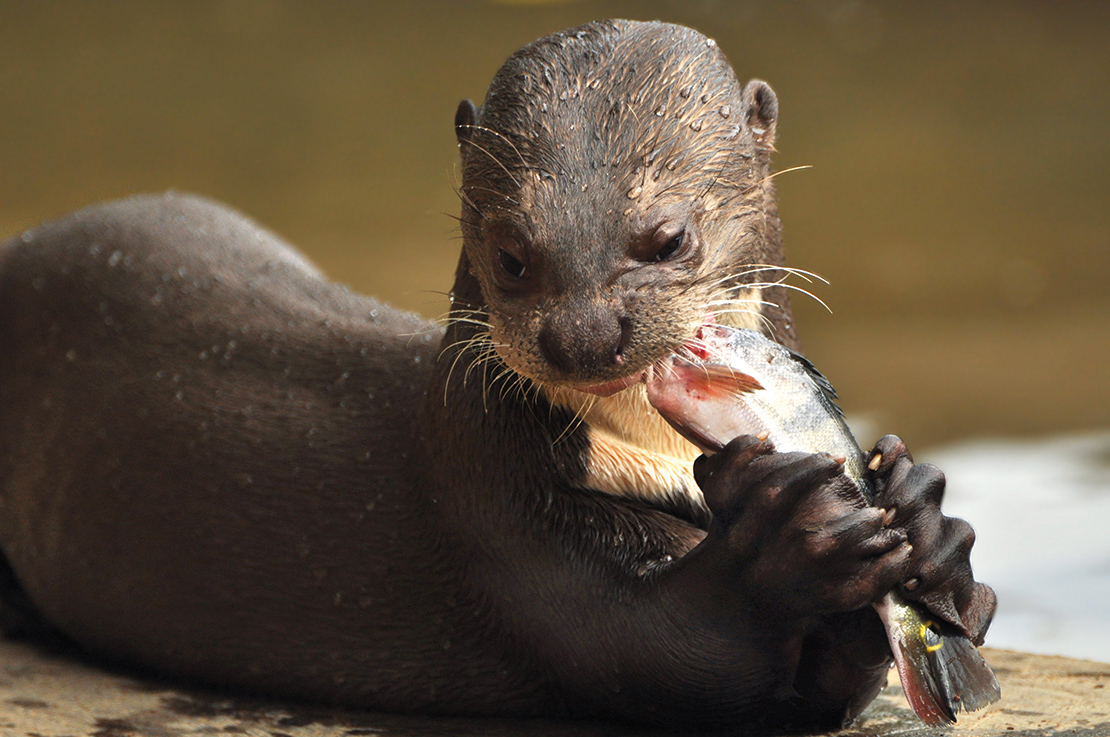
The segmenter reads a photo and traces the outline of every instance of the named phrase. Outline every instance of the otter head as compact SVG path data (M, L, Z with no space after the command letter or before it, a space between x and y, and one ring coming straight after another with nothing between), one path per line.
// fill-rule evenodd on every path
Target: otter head
M592 485L603 490L642 489L640 475L666 487L691 486L688 461L698 452L666 426L632 387L651 364L694 339L701 324L714 320L756 328L793 347L788 301L773 267L782 263L780 228L769 178L778 102L769 86L757 80L742 87L715 42L688 28L655 22L600 21L542 38L513 54L498 72L480 109L464 100L455 117L462 160L463 250L456 286L455 320L472 323L486 346L514 374L531 380L553 403L575 410L585 421L598 471ZM676 459L671 473L651 466L661 458ZM618 393L619 407L596 399Z
M463 159L462 180L464 255L479 286L493 345L507 367L542 384L605 393L630 383L651 363L688 341L707 318L760 324L762 294L751 285L771 281L761 265L782 263L778 223L768 176L778 104L771 87L756 80L742 88L717 44L691 29L665 24L605 20L534 41L513 55L498 72L479 111L467 100L460 105L455 124ZM793 341L782 300L770 316L776 339Z

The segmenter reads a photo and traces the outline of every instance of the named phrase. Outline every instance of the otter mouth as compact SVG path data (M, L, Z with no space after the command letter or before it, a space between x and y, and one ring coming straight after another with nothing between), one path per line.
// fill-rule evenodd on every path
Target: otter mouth
M624 377L624 378L589 386L575 387L577 391L604 397L611 396L635 384L645 381L650 367L649 369Z
M674 357L684 355L704 359L709 355L705 347L705 336L716 324L715 318L711 315L707 315L704 321L698 327L693 338L676 348L666 353L643 370L619 379L593 385L574 387L576 391L603 397L611 396L639 383L645 383L650 380L654 372L659 371L662 366Z

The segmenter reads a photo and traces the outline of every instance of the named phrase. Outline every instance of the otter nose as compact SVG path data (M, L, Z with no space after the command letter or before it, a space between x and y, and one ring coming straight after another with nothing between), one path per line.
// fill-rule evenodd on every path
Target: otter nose
M539 347L544 357L561 372L569 377L589 378L624 363L624 354L631 332L631 322L627 317L619 316L611 310L596 309L572 314L564 313L553 314L545 323L538 336Z

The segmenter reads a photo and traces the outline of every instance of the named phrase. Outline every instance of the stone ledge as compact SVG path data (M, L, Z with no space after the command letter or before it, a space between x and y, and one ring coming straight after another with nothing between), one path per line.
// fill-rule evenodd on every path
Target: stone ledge
M190 735L246 735L263 737L353 737L357 735L435 736L440 735L646 735L649 731L573 722L419 718L365 713L226 697L103 670L70 656L45 651L28 644L0 639L0 737L176 737ZM837 733L837 737L940 737L1110 737L1110 664L998 650L983 649L1003 688L1003 701L977 714L963 715L955 729L926 728L911 713L893 674L892 683L868 710L859 725Z

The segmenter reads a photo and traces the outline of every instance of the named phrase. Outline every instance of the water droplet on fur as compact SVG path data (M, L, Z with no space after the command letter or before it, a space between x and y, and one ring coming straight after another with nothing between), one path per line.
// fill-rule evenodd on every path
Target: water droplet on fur
M701 119L692 121L689 125L690 129L696 132L701 130L703 125Z
M719 114L724 118L728 118L731 114L731 106L726 104L722 106L719 110Z
M628 191L627 196L630 199L637 199L642 192L642 187L636 186Z

